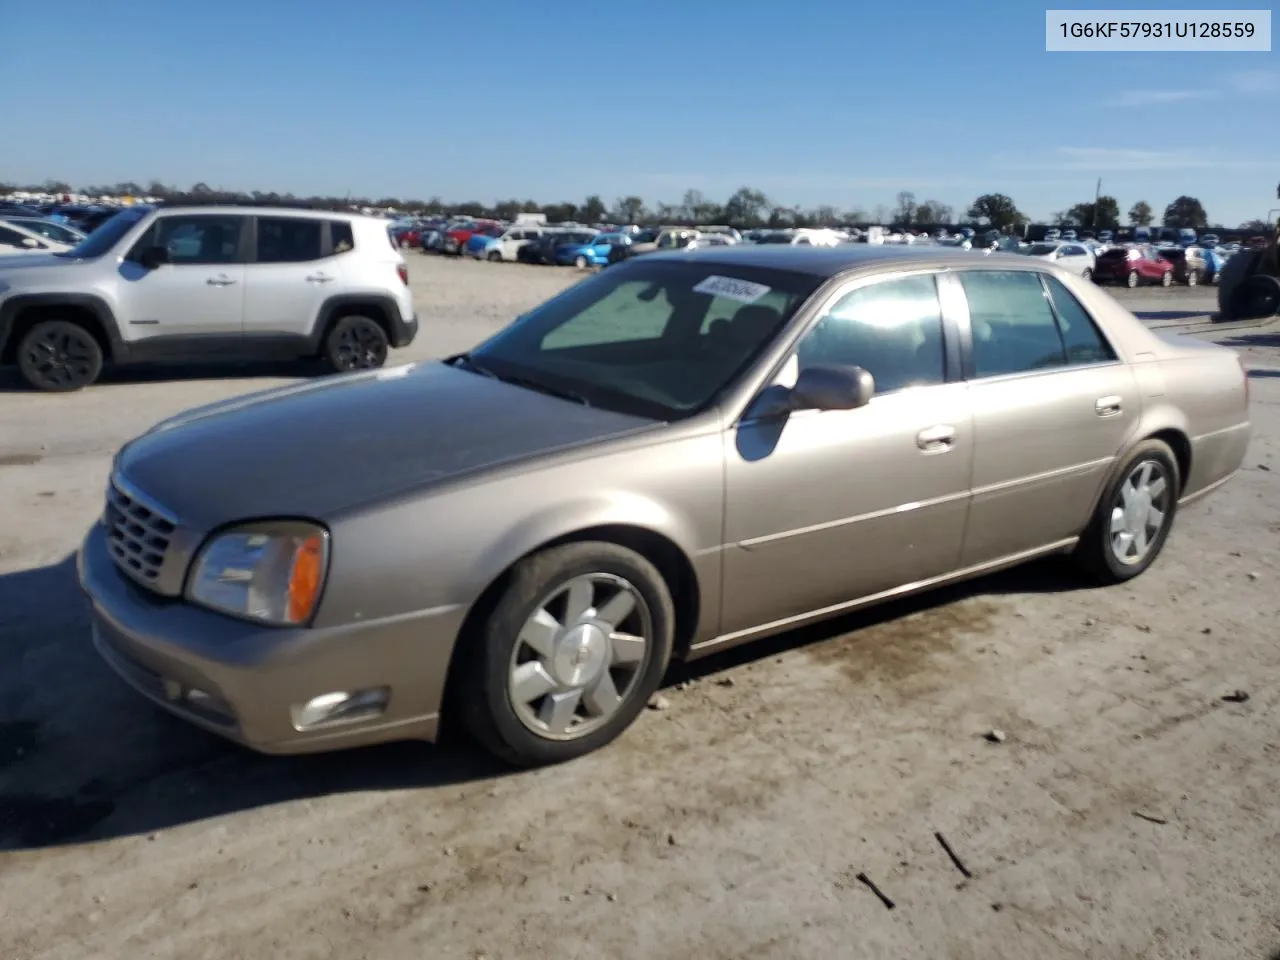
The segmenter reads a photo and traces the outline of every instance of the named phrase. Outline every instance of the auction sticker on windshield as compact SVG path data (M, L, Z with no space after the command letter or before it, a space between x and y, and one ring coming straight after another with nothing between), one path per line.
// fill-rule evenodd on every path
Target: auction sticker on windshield
M765 285L734 278L713 275L704 279L693 288L694 292L721 297L746 304L753 303L771 291L771 287Z

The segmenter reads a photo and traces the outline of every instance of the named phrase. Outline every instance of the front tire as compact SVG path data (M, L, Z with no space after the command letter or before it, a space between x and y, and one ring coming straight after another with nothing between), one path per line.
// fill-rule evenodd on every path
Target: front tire
M582 256L575 257L575 266L580 270L586 270L589 264L586 257Z
M1085 281L1091 281L1093 278L1093 272L1091 268L1085 268L1081 274L1081 279Z
M1137 446L1125 459L1102 495L1091 521L1083 534L1075 551L1076 560L1092 578L1103 584L1118 584L1140 575L1156 560L1166 541L1175 518L1182 482L1177 461L1170 447L1161 440L1148 439Z
M22 379L32 388L45 392L74 392L94 383L100 376L104 362L103 350L90 331L77 323L61 320L45 320L37 323L21 338L17 350L17 364Z
M1187 271L1186 284L1189 287L1197 287L1199 284L1199 274L1197 270L1192 269Z
M1173 275L1172 271L1167 271L1162 274L1160 283L1162 287L1170 287L1173 283Z
M1126 281L1126 286L1132 289L1139 286L1140 279L1139 274L1135 271L1130 271L1127 276Z
M330 366L338 373L381 368L385 363L389 349L389 340L386 332L381 325L371 318L363 315L351 315L340 318L330 332L325 342L324 355Z
M502 262L503 258L501 253L498 251L490 251L487 255L486 259L492 263L497 263Z
M512 765L528 767L565 762L605 746L630 726L663 679L673 646L675 614L670 592L659 571L639 553L610 542L582 541L532 554L515 566L506 589L473 636L463 638L466 647L454 699L466 727L487 750Z

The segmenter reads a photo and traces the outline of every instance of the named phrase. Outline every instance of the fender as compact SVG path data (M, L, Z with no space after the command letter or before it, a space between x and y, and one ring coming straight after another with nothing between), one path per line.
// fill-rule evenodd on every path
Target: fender
M395 298L384 293L343 293L330 296L320 306L311 333L307 339L310 352L317 353L321 350L325 338L346 309L354 305L373 303L380 307L389 326L388 332L392 348L400 348L409 345L417 334L418 324L416 317L402 318L399 305Z
M652 499L619 491L562 503L528 518L509 529L488 548L473 558L474 563L467 575L467 586L473 596L478 596L500 575L523 557L553 541L569 537L590 529L607 526L623 527L664 540L676 548L692 572L697 593L698 622L691 632L693 640L714 636L719 626L721 579L721 551L719 547L700 550L695 547L696 537L689 522Z
M118 362L128 358L128 344L121 338L118 322L111 308L103 298L94 294L53 292L49 293L19 294L6 298L0 305L0 356L4 355L14 323L20 313L31 307L49 307L66 306L88 310L98 320L108 339L111 355L106 359Z

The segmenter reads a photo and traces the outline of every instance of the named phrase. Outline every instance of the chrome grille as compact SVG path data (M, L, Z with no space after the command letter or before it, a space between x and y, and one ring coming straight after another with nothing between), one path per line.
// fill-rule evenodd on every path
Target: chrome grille
M113 479L108 491L104 520L107 532L109 548L116 562L127 575L145 586L156 588L177 524L157 506L148 502L135 491L125 489L121 483Z

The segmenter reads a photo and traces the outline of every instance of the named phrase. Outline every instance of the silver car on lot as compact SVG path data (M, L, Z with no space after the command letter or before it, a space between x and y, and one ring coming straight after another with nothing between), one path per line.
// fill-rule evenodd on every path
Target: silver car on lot
M1095 252L1085 243L1073 241L1054 241L1035 243L1022 252L1026 255L1053 263L1065 270L1087 280L1092 278L1096 260Z
M1152 332L1095 285L1042 260L923 247L750 245L661 253L625 261L564 291L465 355L306 382L197 409L160 424L117 453L103 514L78 553L79 579L92 601L94 642L107 661L143 694L192 722L264 752L316 751L398 738L435 739L442 717L457 718L492 752L518 765L562 761L602 746L625 730L656 691L672 658L694 658L823 618L1051 554L1070 553L1095 580L1112 584L1141 574L1158 556L1180 507L1221 485L1240 467L1250 438L1246 374L1234 351Z

